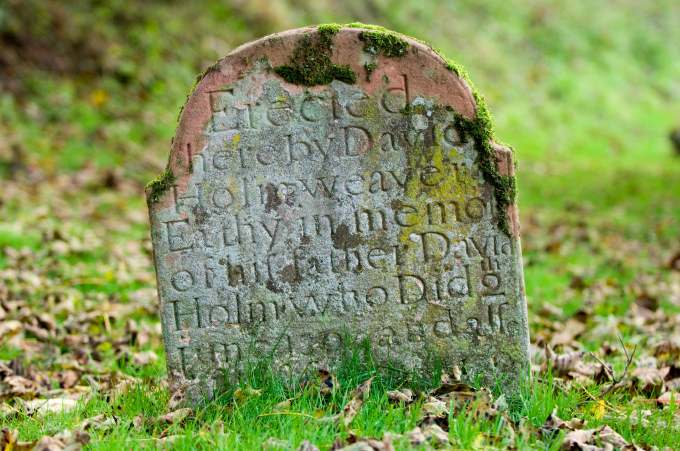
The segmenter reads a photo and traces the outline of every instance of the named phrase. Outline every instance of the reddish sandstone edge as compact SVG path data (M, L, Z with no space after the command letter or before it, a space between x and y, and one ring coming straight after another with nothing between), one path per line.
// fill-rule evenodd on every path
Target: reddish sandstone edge
M513 151L509 148L496 143L491 143L496 156L496 165L498 172L501 176L515 176L515 168L513 155ZM508 221L510 234L515 238L519 238L520 229L519 216L519 212L516 201L514 201L509 205L507 206L506 213Z
M363 43L359 36L365 29L344 27L334 36L332 60L334 64L347 65L358 75L356 84L370 95L382 87L382 73L392 80L399 80L402 74L407 76L411 99L419 95L430 99L440 105L447 105L466 118L474 119L477 106L471 89L466 82L449 69L445 60L425 44L406 36L400 36L410 44L407 52L403 57L391 58L380 55L375 58L377 69L369 81L365 76ZM172 143L168 167L174 176L178 194L186 191L190 175L187 148L192 149L192 155L200 154L204 145L204 130L212 115L209 92L218 90L244 77L256 61L264 57L272 67L288 64L299 41L304 35L318 32L317 27L305 27L273 34L240 46L219 61L203 75L184 105ZM512 150L494 144L497 156L499 174L504 175L513 175ZM290 84L272 72L270 78L278 78L288 91L295 94L307 90L314 92L322 90L324 86L306 87ZM510 205L507 212L512 234L518 237L519 229L516 205ZM166 208L172 204L172 196L168 190L152 208Z

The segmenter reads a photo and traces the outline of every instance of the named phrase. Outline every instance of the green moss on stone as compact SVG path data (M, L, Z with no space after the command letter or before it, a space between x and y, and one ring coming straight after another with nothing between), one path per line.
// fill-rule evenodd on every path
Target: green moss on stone
M485 180L493 186L498 210L498 224L500 229L507 234L510 234L509 226L507 218L507 207L513 203L516 195L516 177L500 175L497 168L496 153L492 145L493 139L493 129L491 116L482 97L477 91L473 91L474 98L477 106L475 118L471 120L456 114L456 127L472 139L479 156L479 165Z
M377 64L374 62L368 62L363 64L366 72L366 81L370 81L371 79L371 75L376 68L377 68Z
M339 80L351 84L356 83L356 73L347 65L339 65L332 63L331 57L332 53L333 37L340 30L341 26L336 24L325 24L317 27L317 33L305 35L298 44L288 65L275 66L274 71L285 80L290 83L309 86L329 84L334 80Z
M400 57L406 54L409 47L409 43L395 33L381 30L374 30L370 31L361 31L360 38L364 43L364 50L369 53L376 55L381 54L388 57Z
M163 193L172 187L175 181L175 177L170 169L166 169L162 174L148 183L145 188L147 192L147 197L149 204L154 204L162 197Z
M318 32L323 45L332 46L332 42L333 36L339 32L342 27L340 24L330 23L328 24L322 24L317 26Z
M350 28L359 28L377 31L388 32L390 31L384 27L378 25L362 23L363 22L352 22L347 24L343 26Z

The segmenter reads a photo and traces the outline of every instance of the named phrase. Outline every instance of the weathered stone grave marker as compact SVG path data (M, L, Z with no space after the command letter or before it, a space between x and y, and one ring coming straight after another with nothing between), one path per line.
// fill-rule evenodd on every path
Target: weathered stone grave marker
M420 42L375 27L329 25L278 33L238 48L205 72L183 108L166 172L147 188L163 328L169 373L173 384L186 384L191 399L212 395L223 384L235 381L249 363L268 357L276 371L294 375L334 362L344 347L368 341L377 360L427 372L438 359L445 367L459 365L467 378L482 376L488 383L501 376L514 380L526 369L528 337L511 151L492 142L490 119L482 102L459 69Z

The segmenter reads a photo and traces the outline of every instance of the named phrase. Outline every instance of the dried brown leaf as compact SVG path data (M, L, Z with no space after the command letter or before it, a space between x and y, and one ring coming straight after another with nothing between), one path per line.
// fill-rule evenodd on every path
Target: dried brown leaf
M407 434L409 441L412 445L417 446L424 444L426 440L426 438L422 431L420 427L416 427Z
M0 340L6 340L13 336L17 334L21 331L23 327L21 322L16 320L8 320L0 322Z
M552 337L549 344L553 347L568 345L574 343L575 338L581 335L585 331L586 327L582 322L572 318L566 321L566 323L557 323L560 328Z
M598 450L629 449L636 449L635 445L631 445L619 434L608 425L605 425L595 429L578 429L568 432L564 438L561 449L566 450L589 450L593 451Z
M186 385L180 385L173 390L171 395L168 401L168 409L174 410L184 405L186 394Z
M90 436L86 432L78 430L72 431L64 431L54 436L44 436L35 444L34 451L66 451L78 451L90 441Z
M594 429L587 430L579 429L568 432L564 438L561 447L562 450L590 450L603 449L601 448L593 448L592 446L596 430Z
M274 437L269 437L262 445L263 450L271 450L290 449L291 447L290 443L286 440L281 439ZM297 450L303 449L301 443L301 447Z
M193 410L190 408L181 408L174 411L170 412L158 417L156 421L160 424L167 424L167 425L180 423L193 413Z
M639 367L632 372L632 376L636 389L641 393L648 395L652 395L660 393L663 391L664 384L664 380L669 371L668 367L661 368L645 367Z
M296 451L319 451L319 448L315 447L317 446L308 440L303 440L298 447ZM285 443L288 444L288 442Z
M680 343L676 340L664 340L654 345L653 350L653 354L660 362L664 362L669 363L676 362L680 360Z
M353 436L350 436L349 444L345 446L335 446L331 449L339 451L394 451L394 447L392 443L392 434L386 433L382 440L367 438L357 438Z
M680 251L677 251L673 257L670 260L668 265L670 269L676 271L680 272Z
M422 412L427 416L442 418L446 417L448 414L448 404L445 402L435 397L430 396L424 401L422 408Z
M372 383L373 377L371 377L353 390L350 400L344 407L338 418L341 423L346 427L348 427L359 412L365 400L367 400L370 393L370 388Z
M339 385L336 376L326 369L322 368L318 370L319 382L319 391L322 395L326 396L330 395L337 389Z
M598 438L602 443L609 444L617 448L621 448L629 445L627 441L619 434L615 431L608 425L603 425L597 432Z
M50 399L36 399L22 402L29 415L44 415L50 413L64 413L72 410L76 408L78 404L77 399L67 398L54 398Z
M388 399L395 402L407 404L412 403L415 397L413 391L407 388L405 389L395 390L387 392Z
M263 390L259 389L256 389L252 387L248 386L240 387L233 393L234 401L238 404L244 404L247 400L261 396Z
M13 375L8 375L0 383L0 398L20 397L25 398L30 398L35 396L40 393L40 388L36 382L21 376Z
M118 422L118 418L114 416L108 416L105 414L100 414L93 417L88 418L82 421L78 427L78 429L86 431L93 429L96 430L107 430L113 428Z
M573 431L578 429L582 429L585 424L583 420L577 418L573 418L569 421L565 421L558 417L556 413L558 409L554 409L544 423L540 430L544 434L552 436L559 430Z
M661 395L656 400L659 405L664 406L673 404L680 407L680 393L672 392L666 392Z
M449 440L448 433L442 429L439 425L433 423L428 425L424 426L422 432L428 442L429 442L435 446L444 446L449 444Z
M148 365L154 363L158 360L158 355L153 351L144 351L142 352L138 352L133 355L133 364L139 366L143 366Z

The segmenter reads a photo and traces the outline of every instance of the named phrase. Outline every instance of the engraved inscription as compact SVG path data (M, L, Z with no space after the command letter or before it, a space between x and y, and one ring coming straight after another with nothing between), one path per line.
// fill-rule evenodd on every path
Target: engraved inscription
M165 204L152 208L153 236L169 370L187 380L201 382L208 392L239 377L248 363L267 355L280 370L295 375L315 365L331 364L346 347L367 340L379 362L393 359L409 369L428 369L433 355L448 365L466 366L470 374L487 371L488 355L520 353L526 337L518 240L499 230L496 219L499 214L491 185L483 178L474 138L458 127L456 113L413 91L408 76L383 77L383 86L374 93L338 81L309 91L291 90L261 67L240 80L204 94L212 115L203 132L201 149L185 143L180 157L189 174L170 188Z

